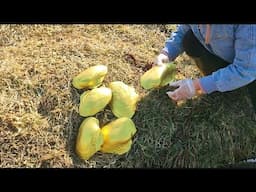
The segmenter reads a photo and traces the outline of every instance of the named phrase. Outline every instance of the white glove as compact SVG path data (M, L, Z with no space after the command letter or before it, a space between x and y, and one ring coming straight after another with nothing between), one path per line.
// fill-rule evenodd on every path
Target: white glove
M165 93L172 99L177 102L177 101L189 99L195 96L196 94L196 90L194 86L193 81L192 79L187 79L183 80L180 80L176 82L169 83L169 86L175 87L179 87L175 90L173 91L169 91Z
M163 65L164 63L168 63L169 61L169 60L168 56L162 53L160 53L156 58L154 62L154 64L159 65Z

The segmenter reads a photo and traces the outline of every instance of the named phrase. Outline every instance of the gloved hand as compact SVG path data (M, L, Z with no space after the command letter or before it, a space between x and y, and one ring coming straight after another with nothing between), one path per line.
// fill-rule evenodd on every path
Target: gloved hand
M179 87L173 91L169 91L165 93L172 99L177 102L183 100L189 99L196 95L196 90L192 79L187 79L183 80L180 80L175 82L169 83L169 86L175 87Z
M154 62L155 65L163 65L164 63L168 63L169 62L169 58L166 54L160 53L156 58Z

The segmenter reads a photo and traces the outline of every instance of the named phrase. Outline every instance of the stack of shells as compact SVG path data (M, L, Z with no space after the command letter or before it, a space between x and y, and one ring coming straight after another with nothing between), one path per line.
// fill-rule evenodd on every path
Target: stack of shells
M107 67L104 65L97 65L90 67L73 78L72 85L78 89L87 89L80 97L79 112L80 116L86 117L80 125L76 141L76 152L79 157L85 160L90 159L96 152L100 151L104 153L111 153L121 155L128 152L131 148L133 136L134 136L137 130L135 125L131 118L132 118L135 113L139 97L134 88L120 81L116 81L109 83L108 87L102 86L103 81L108 71ZM99 112L104 110L108 104L116 119L101 127L98 119L93 116Z

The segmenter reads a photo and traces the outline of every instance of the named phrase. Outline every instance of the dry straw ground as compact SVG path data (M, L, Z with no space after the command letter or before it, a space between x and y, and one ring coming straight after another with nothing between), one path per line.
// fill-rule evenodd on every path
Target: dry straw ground
M165 93L167 88L150 91L143 90L139 83L139 78L150 65L156 55L162 47L170 31L174 29L176 25L94 25L0 25L0 152L0 167L58 167L62 168L81 167L114 167L219 167L238 162L242 159L255 155L256 127L250 102L245 89L240 89L234 92L222 94L217 93L210 96L204 96L187 102L179 107L170 102ZM137 127L138 131L134 139L134 143L130 152L121 156L98 153L88 161L83 161L76 156L74 150L76 135L80 124L83 119L78 113L79 97L82 92L73 88L71 84L72 78L85 69L96 64L103 64L108 66L109 72L104 82L105 86L112 81L119 80L135 87L141 98L137 111L133 119ZM181 79L187 77L195 77L200 75L194 64L186 55L182 55L176 61L178 72L175 79ZM96 115L102 125L114 118L110 110L107 108Z

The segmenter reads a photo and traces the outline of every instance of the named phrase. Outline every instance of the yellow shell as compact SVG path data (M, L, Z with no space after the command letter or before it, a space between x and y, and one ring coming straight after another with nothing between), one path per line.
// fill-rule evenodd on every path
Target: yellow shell
M76 144L76 152L81 159L87 160L91 157L98 151L100 150L103 143L103 135L99 126L99 120L93 117L89 117L85 119L80 126L77 137Z
M130 140L126 141L128 142L118 144L114 145L116 144L110 145L107 144L103 145L103 146L100 151L104 153L111 153L121 155L128 152L131 148L132 142L131 138Z
M135 113L137 105L137 103L139 99L139 95L138 95L133 87L129 86L124 83L120 81L114 81L116 82L111 82L109 85L109 87L112 91L112 99L110 102L110 107L113 113L116 117L127 117L131 118Z
M131 139L135 134L137 130L134 123L133 122L130 118L125 117L121 117L113 121L102 127L102 132L104 140L104 142L101 149L102 152L114 153L118 154L122 154L130 150L131 145L132 143Z
M91 89L100 86L102 83L108 70L107 71L107 66L103 65L97 65L88 68L79 74L75 77L73 79L72 83L75 88L80 89L86 88Z
M162 87L166 85L171 81L173 80L176 72L176 66L172 63L167 63L169 64L158 65L153 67L143 74L140 79L141 86L145 89L150 89L155 88Z
M95 88L89 91L84 92L80 97L79 113L80 115L85 117L94 115L105 108L107 104L111 101L112 96L112 92L110 88L104 87L98 87L100 88Z

